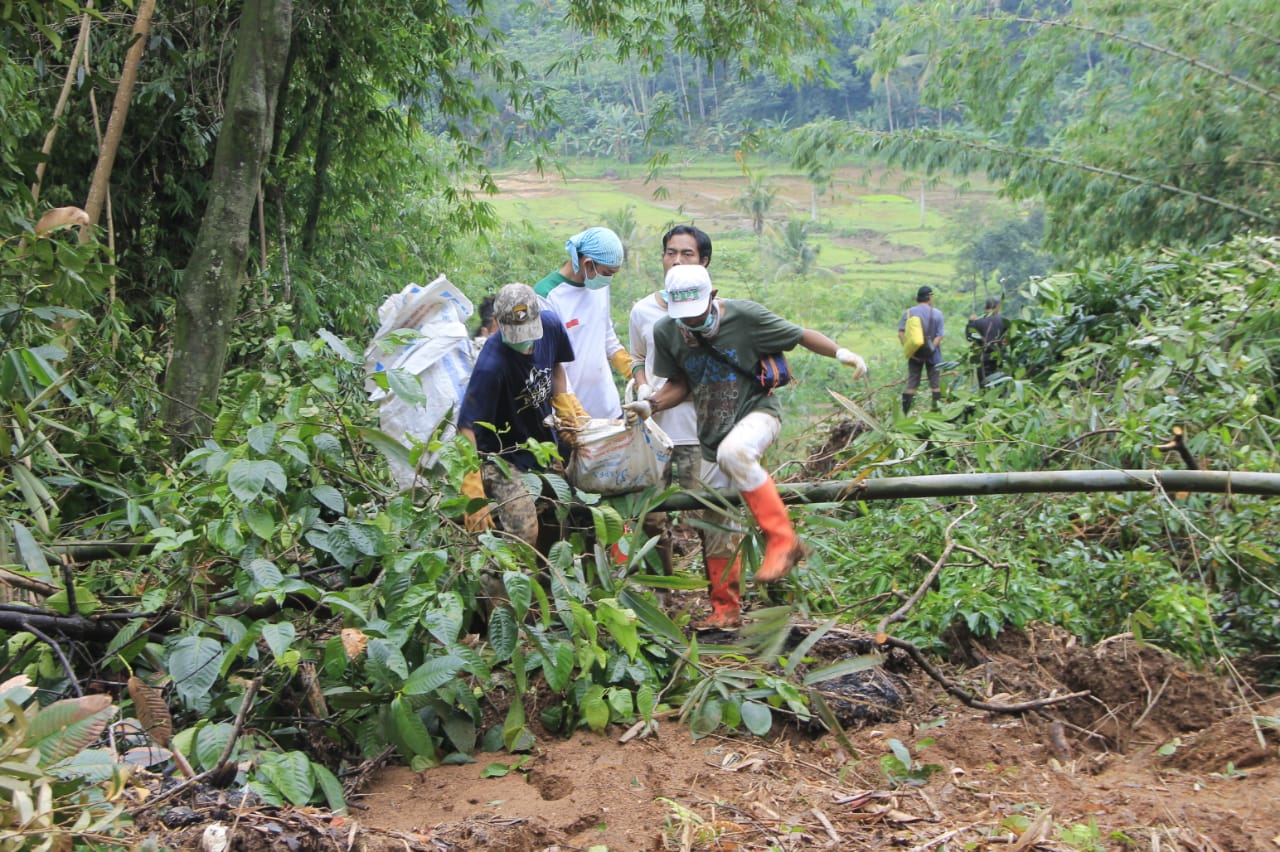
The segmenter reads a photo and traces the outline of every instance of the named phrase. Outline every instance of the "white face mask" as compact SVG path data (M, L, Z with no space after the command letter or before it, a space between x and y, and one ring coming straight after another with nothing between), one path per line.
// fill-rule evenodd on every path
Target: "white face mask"
M599 274L600 263L593 258L585 258L583 267L584 273L584 285L587 289L596 290L602 289L609 286L615 273L607 274ZM591 260L593 269L596 274L589 276L585 276L585 260Z
M584 286L589 289L594 290L602 289L609 286L613 276L609 275L595 275L597 276L586 277L584 281Z

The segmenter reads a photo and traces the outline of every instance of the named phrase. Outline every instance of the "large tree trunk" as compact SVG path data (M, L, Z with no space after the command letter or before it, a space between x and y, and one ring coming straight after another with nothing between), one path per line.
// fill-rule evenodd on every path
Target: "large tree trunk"
M165 381L165 423L176 437L186 440L204 431L201 413L212 413L225 366L225 358L246 270L251 219L266 157L270 149L276 101L287 60L292 22L291 0L246 0L237 37L238 43L232 66L222 127L218 140L208 203L180 289L176 307L174 345Z

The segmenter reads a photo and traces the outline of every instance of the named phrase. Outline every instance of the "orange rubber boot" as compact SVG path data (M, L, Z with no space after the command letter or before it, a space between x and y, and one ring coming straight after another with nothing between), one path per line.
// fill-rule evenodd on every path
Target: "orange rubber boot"
M786 506L782 501L772 477L756 490L742 492L742 497L764 533L766 541L765 553L760 567L755 574L755 581L765 583L773 582L784 578L796 564L807 555L807 549L798 539L790 521Z
M705 562L710 588L709 593L712 612L699 626L703 628L719 628L723 629L737 627L741 623L740 594L741 564L739 559L735 558L731 561L726 558L707 558Z

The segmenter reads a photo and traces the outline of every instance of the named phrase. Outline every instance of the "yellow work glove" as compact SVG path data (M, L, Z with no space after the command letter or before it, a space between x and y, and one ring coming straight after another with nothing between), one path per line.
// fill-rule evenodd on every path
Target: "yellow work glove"
M589 421L590 417L582 406L575 394L567 392L553 395L551 401L553 410L562 428L571 429L579 428Z
M489 505L485 505L482 509L465 515L464 522L468 532L478 533L493 528ZM466 474L463 480L461 490L463 495L473 500L480 499L487 499L480 471L476 470Z
M586 425L591 419L574 393L567 393L553 394L551 402L558 423L557 432L561 441L575 450L578 446L578 437L577 430Z
M614 370L624 379L628 379L632 378L633 360L629 352L625 349L618 349L609 359Z

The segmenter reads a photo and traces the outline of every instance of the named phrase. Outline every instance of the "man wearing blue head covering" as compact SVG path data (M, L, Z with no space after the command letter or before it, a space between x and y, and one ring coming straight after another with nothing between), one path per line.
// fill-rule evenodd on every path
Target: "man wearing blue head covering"
M605 227L592 227L570 238L565 245L568 257L560 269L538 282L534 289L544 304L561 318L577 357L564 365L571 390L580 401L587 414L594 418L617 418L621 416L620 401L616 385L610 373L610 365L626 380L631 378L632 358L618 337L612 321L609 284L624 262L624 248L617 234Z

